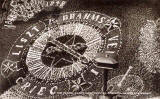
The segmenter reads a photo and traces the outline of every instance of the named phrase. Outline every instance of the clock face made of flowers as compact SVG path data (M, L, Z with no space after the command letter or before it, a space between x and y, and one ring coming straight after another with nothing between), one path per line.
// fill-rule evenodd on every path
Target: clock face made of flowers
M121 32L120 28L121 24L119 19L105 15L100 13L89 11L77 11L75 12L69 12L60 14L58 18L52 18L41 21L33 25L26 30L15 42L11 48L8 55L7 59L2 63L1 68L1 73L5 78L9 78L14 72L25 71L27 67L27 73L22 80L22 76L15 81L19 84L13 89L20 93L26 95L24 96L41 97L53 97L56 92L82 92L101 91L103 79L103 69L98 68L95 62L95 58L97 53L104 53L108 55L114 54L116 55L118 53L121 42Z

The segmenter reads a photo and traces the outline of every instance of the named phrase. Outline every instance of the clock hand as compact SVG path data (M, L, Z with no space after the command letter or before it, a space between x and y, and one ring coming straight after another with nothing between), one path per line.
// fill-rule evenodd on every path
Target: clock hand
M60 48L65 51L69 53L78 59L83 58L81 57L85 57L83 56L77 52L73 50L73 49L62 43L56 40L51 40L53 41L48 41L51 42L53 44L55 44Z

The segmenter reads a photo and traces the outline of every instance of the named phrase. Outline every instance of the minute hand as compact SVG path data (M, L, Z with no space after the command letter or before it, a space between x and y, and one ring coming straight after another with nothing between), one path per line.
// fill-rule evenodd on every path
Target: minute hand
M84 58L84 56L80 54L71 48L69 47L65 44L64 44L57 40L56 40L49 41L52 43L57 45L55 46L57 46L61 49L65 51L73 56L78 59Z

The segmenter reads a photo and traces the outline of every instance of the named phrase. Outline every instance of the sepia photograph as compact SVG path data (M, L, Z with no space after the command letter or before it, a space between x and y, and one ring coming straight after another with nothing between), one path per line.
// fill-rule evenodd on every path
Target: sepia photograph
M0 0L0 99L160 99L160 0Z

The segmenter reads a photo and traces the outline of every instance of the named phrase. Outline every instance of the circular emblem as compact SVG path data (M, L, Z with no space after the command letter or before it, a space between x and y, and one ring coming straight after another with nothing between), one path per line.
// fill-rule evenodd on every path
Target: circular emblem
M100 13L89 11L77 11L75 12L69 12L60 14L58 18L52 18L41 21L33 25L26 30L15 42L9 52L7 59L3 63L1 67L3 67L10 70L2 71L0 72L6 77L10 77L14 72L25 71L23 79L17 79L18 87L12 88L23 93L27 96L38 97L54 97L55 93L62 92L83 92L100 91L103 85L102 83L103 81L103 70L97 64L95 60L97 56L97 53L104 53L103 55L107 57L117 55L121 44L121 29L120 31L121 24L118 18L108 16ZM15 66L16 64L16 70ZM14 69L11 68L14 67Z

